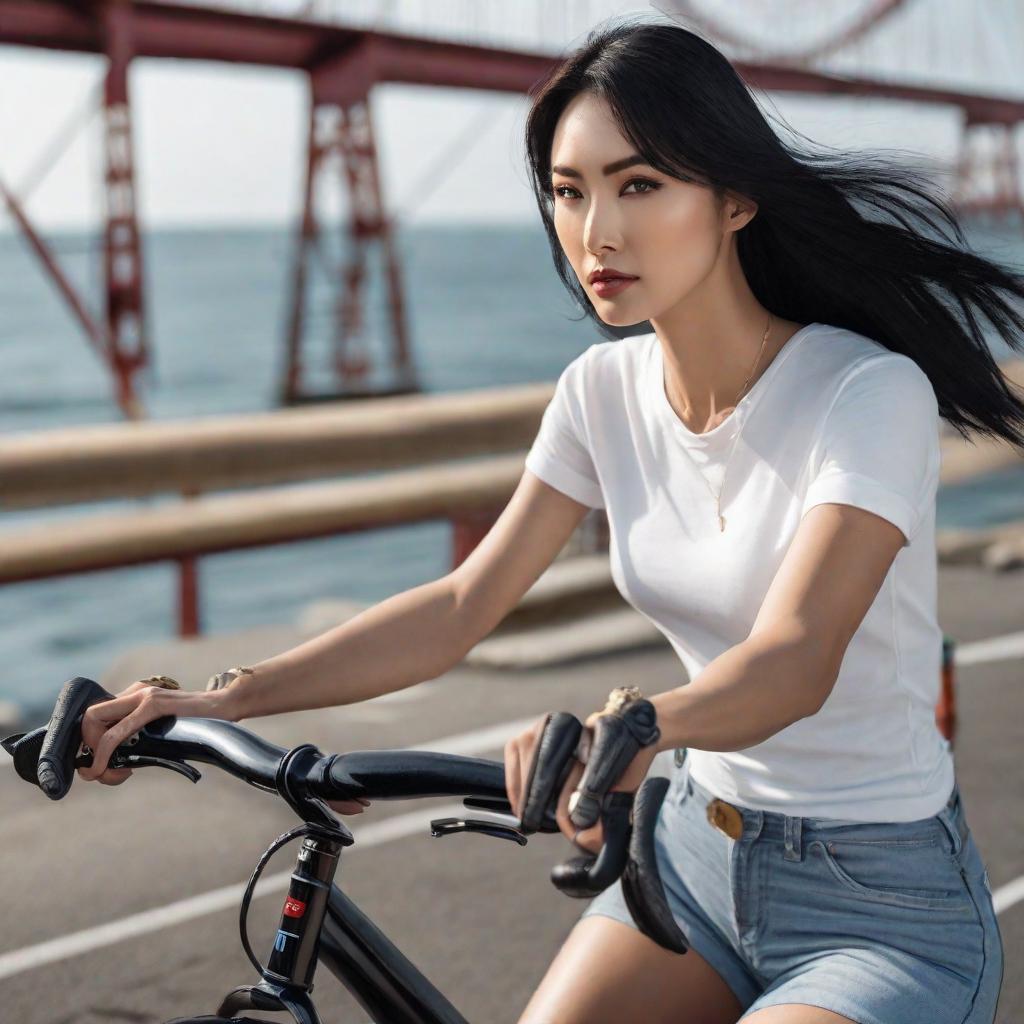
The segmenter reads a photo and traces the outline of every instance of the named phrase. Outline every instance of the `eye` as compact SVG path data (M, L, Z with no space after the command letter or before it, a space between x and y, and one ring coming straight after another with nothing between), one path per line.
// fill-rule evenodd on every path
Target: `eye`
M628 181L624 187L627 188L631 185L647 186L645 190L631 193L634 195L641 195L658 190L662 187L660 183L640 178L633 178ZM578 194L577 190L571 186L565 185L560 185L553 188L554 194L559 197L568 201L570 201L575 197L565 194L564 190L568 189L571 192Z
M635 178L629 181L626 187L632 184L647 186L647 191L655 191L661 187L660 184L646 179ZM633 194L646 194L646 192L639 192Z

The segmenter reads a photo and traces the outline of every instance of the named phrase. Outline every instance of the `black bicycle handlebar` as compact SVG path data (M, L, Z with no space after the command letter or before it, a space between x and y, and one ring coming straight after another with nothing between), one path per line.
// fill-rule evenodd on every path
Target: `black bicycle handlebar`
M342 754L316 755L298 782L310 796L323 799L405 799L453 795L480 798L496 811L510 813L503 762L438 752L399 749L355 751ZM217 719L164 716L151 722L113 752L109 764L111 768L149 766L187 768L186 761L212 764L262 790L281 792L279 773L290 750L274 744L239 724ZM81 718L88 705L113 697L96 683L78 676L62 689L50 722L28 733L11 735L0 742L12 756L17 774L42 789L53 799L60 799L69 791L75 768L92 765L91 754L76 755L81 742Z
M346 846L355 842L350 833L322 801L354 798L393 799L455 795L465 797L467 806L481 806L499 813L511 814L503 762L438 752L407 750L374 750L325 755L310 743L286 750L235 723L214 719L165 716L151 722L115 749L108 764L111 768L157 766L171 769L197 782L201 776L187 761L213 764L253 786L282 796L305 821L321 826ZM685 953L687 943L671 917L658 874L652 834L668 780L647 778L636 795L626 792L608 792L599 811L605 840L599 855L573 858L554 868L550 879L564 893L578 897L594 897L621 876L628 905L640 929L667 948ZM48 725L1 739L0 744L12 757L16 773L57 801L69 792L76 768L92 765L92 752L80 754L82 717L88 705L114 698L94 680L78 677L64 684ZM538 831L558 831L553 806L547 808ZM512 828L506 830L525 843L525 835ZM492 834L505 827L494 824Z

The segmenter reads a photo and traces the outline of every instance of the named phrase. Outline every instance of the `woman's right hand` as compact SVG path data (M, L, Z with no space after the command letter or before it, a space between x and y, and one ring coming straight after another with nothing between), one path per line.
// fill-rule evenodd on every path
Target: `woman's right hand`
M195 691L169 689L136 680L112 699L90 705L83 714L81 730L83 744L91 749L93 761L91 766L76 769L80 778L106 785L120 785L133 775L133 769L112 769L107 766L114 750L150 722L164 716L213 718L234 721L230 687L212 691ZM361 813L369 803L365 798L356 797L350 800L326 801L333 809L343 814Z

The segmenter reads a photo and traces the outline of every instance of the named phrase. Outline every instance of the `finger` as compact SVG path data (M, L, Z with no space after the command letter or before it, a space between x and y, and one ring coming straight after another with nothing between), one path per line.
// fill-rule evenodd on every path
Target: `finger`
M593 854L599 853L604 843L603 826L600 820L596 825L584 830L579 830L566 818L559 822L562 833L572 843L576 846L584 849Z
M585 765L574 759L572 767L561 792L556 811L556 819L563 834L575 845L595 855L600 852L604 842L603 833L603 826L600 820L594 825L584 830L578 830L569 817L568 808L569 798L576 787L585 770Z
M513 812L517 817L521 817L519 809L519 803L523 787L522 781L520 777L520 753L518 744L516 739L512 739L506 744L504 753L505 765L506 788L509 801L512 806Z
M573 759L571 768L559 796L556 807L556 820L562 832L571 841L576 831L576 827L569 818L568 807L569 799L584 771L584 766L578 761Z
M123 784L132 774L132 769L108 769L97 779L101 784L106 785L114 786Z
M355 799L350 800L325 801L331 808L340 813L348 815L362 813L364 812L365 807Z
M82 742L95 752L104 734L111 725L123 718L137 707L141 699L139 692L143 689L153 689L140 683L135 683L120 695L110 700L101 701L87 707L83 715L81 726Z
M137 705L127 715L114 723L104 732L93 751L93 766L84 770L89 773L86 777L93 779L99 778L107 767L110 756L119 745L140 730L143 726L165 714L162 695L176 691L166 691L158 687L149 687L122 698L127 701L134 701Z
M589 852L595 855L599 853L604 843L603 836L603 826L599 823L598 825L580 832L574 841L575 845L582 847Z
M101 745L103 738L112 724L97 720L96 716L90 717L89 713L95 705L87 709L82 719L81 732L81 753L92 755L92 766L85 766L79 770L83 778L93 781L97 780L102 773L106 762L100 763L97 753Z

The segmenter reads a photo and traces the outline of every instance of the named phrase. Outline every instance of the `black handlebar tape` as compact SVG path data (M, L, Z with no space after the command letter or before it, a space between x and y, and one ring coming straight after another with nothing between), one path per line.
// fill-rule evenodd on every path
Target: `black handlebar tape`
M568 817L581 830L595 826L600 816L602 799L622 776L642 747L646 747L657 741L661 734L656 722L656 709L648 699L642 698L630 702L617 712L599 715L595 723L589 749L579 759L585 762L585 768L577 788L580 795Z
M539 831L560 832L555 815L558 800L572 767L573 757L584 727L576 716L566 712L548 713L535 751L525 788L520 826L522 833L531 834Z
M622 892L628 908L639 930L664 948L679 954L687 953L688 947L686 937L679 927L669 907L657 862L654 837L659 812L670 784L669 779L662 776L646 778L637 791L633 807L633 828L629 849L629 858L621 877Z
M80 723L86 707L114 697L95 681L82 677L76 677L65 683L56 701L40 751L36 771L39 786L50 799L59 800L66 795L73 779L74 763L81 740Z
M634 800L633 792L618 791L609 793L604 799L601 812L603 843L599 854L573 858L552 868L551 881L562 892L575 898L588 898L596 896L619 878L625 868L629 851L631 829L630 816Z

